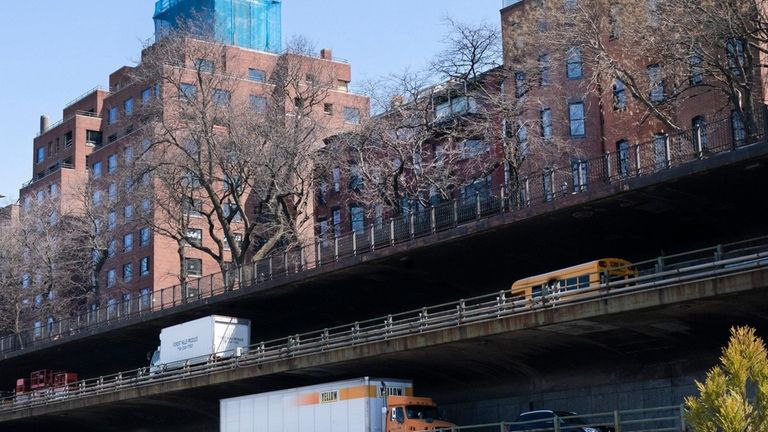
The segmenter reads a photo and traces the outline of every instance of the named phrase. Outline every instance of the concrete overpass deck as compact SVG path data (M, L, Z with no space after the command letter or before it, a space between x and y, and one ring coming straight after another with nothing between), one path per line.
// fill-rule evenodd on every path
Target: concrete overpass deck
M561 359L566 359L573 371L606 367L616 360L628 367L624 374L645 363L658 364L659 355L677 359L676 368L702 368L701 362L709 365L723 340L723 329L737 321L765 327L768 302L768 240L756 241L639 263L640 276L627 281L574 292L552 294L540 300L508 300L497 293L336 328L282 338L254 346L244 356L153 376L135 370L84 381L67 392L19 401L7 400L0 410L0 423L18 430L43 422L92 422L138 408L161 418L171 412L191 416L212 426L218 398L270 390L293 383L304 384L358 375L418 377L418 382L449 395L448 388L516 376L531 377L562 369Z

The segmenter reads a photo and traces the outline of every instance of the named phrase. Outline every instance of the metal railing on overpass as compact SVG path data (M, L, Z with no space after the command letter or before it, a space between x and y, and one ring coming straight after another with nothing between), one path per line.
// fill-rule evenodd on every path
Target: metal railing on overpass
M652 141L624 147L597 158L579 161L567 167L547 169L537 177L522 178L516 187L504 186L495 191L478 192L473 196L456 199L421 210L373 223L362 230L331 238L319 238L313 245L280 252L242 267L193 279L185 283L152 292L132 293L122 299L113 299L102 307L58 320L45 322L41 319L33 327L0 338L0 353L19 351L34 345L63 340L95 327L107 326L116 322L206 300L233 290L253 289L268 281L278 281L303 272L322 268L328 264L350 262L358 257L396 245L429 237L480 220L501 214L524 211L550 211L553 202L589 191L621 184L631 179L653 174L721 153L735 151L764 142L766 125L764 111L760 110L754 122L761 126L751 135L735 132L730 118L710 123L706 127L658 137Z
M578 414L567 412L555 412L548 416L549 412L541 411L538 420L493 423L463 426L442 430L454 432L515 432L519 431L554 432L582 432L590 429L596 432L686 432L685 410L683 405L625 410L618 410L607 412L584 414Z
M604 283L592 284L585 288L544 292L541 296L513 297L511 290L507 290L377 318L256 343L239 355L217 353L197 364L190 361L176 369L167 370L162 367L154 374L144 367L0 399L0 414L70 400L117 392L129 387L134 388L214 374L221 371L256 366L363 345L392 340L479 323L505 319L516 315L529 314L595 300L603 300L626 294L663 289L675 285L768 268L768 236L740 242L696 250L681 254L660 257L632 264L634 276L617 280L606 278Z

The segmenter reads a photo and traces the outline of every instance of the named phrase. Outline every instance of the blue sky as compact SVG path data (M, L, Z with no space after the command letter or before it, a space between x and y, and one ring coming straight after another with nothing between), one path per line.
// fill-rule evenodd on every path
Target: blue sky
M144 40L152 36L154 0L34 0L3 3L4 22L0 29L0 45L3 55L0 66L0 194L8 196L0 204L17 199L19 186L32 177L32 140L39 129L39 115L48 114L52 122L60 121L63 105L98 85L106 86L109 74L123 65L135 63ZM427 60L440 49L444 32L443 19L448 16L467 23L487 22L498 26L502 0L283 0L283 27L284 41L294 35L304 35L319 48L332 48L335 56L349 61L352 65L353 83L424 66Z

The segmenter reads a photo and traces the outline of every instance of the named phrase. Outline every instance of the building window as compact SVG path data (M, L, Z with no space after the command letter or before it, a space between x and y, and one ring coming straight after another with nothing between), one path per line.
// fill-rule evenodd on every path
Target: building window
M251 95L250 98L250 108L256 112L262 113L266 111L267 107L267 101L266 97L261 96Z
M362 190L363 186L363 178L361 170L359 166L353 162L349 166L349 191L358 191Z
M653 102L660 102L664 100L664 81L662 77L662 71L660 65L654 64L647 67L648 76L650 88L650 100Z
M340 192L341 176L341 171L339 167L334 167L332 170L332 176L333 192L337 192L336 193Z
M185 201L185 213L190 216L198 217L202 215L202 200L198 199L190 198Z
M146 309L150 307L151 303L151 293L150 288L142 288L140 291L140 308L142 309Z
M117 313L117 303L115 299L114 298L110 298L107 302L107 307L106 309L107 313L107 317L108 319L112 319L116 317Z
M89 144L97 145L97 146L102 144L102 134L100 131L86 130L86 143Z
M582 61L580 48L576 47L572 47L567 50L566 54L567 78L572 79L577 79L581 78L583 73L582 66Z
M133 217L134 212L133 209L133 205L125 205L123 211L123 216L125 221L130 221Z
M515 73L515 95L519 98L524 96L527 91L526 80L525 73L520 71Z
M234 233L233 235L235 243L236 243L238 247L239 248L237 249L242 251L242 234L238 233ZM224 245L225 249L231 250L231 246L228 240L225 239Z
M129 282L132 280L133 274L133 268L132 263L127 263L123 265L122 270L122 278L124 282Z
M664 133L657 133L654 137L653 143L654 147L654 158L656 165L656 169L661 169L667 167L668 163L668 152L667 148L668 140L668 136Z
M232 221L240 221L242 218L240 209L237 203L224 203L222 209L225 217Z
M554 197L554 170L547 168L549 169L545 169L542 175L544 198L545 201L551 201Z
M108 156L107 162L108 168L108 172L110 173L114 172L117 168L117 156L116 154L112 154Z
M322 243L323 246L327 246L328 242L329 224L327 219L323 218L318 221L318 238Z
M102 162L97 162L92 165L91 174L93 179L97 179L101 177L102 175Z
M363 208L356 204L350 205L350 211L351 229L356 233L360 233L364 232L365 228L365 222Z
M491 188L491 181L490 177L475 178L467 184L461 187L460 194L461 201L466 205L475 204L478 198L483 199L490 196Z
M202 229L188 228L185 235L185 239L187 243L194 246L201 247L202 245Z
M143 105L148 104L151 99L151 89L149 88L145 88L141 93L141 101Z
M142 200L141 207L142 207L142 211L144 214L148 214L150 212L151 208L151 201L147 198L146 198Z
M727 41L725 46L727 59L729 68L732 74L736 76L740 76L745 67L746 62L745 53L745 45L744 40L736 38L732 38Z
M328 115L332 115L333 113L333 104L329 103L324 103L324 114Z
M614 39L619 37L620 33L620 22L621 6L617 5L612 5L610 9L609 22L609 38Z
M180 96L187 99L187 100L191 100L195 99L197 90L195 84L181 83L179 88L180 90Z
M616 144L617 152L617 156L618 172L620 176L627 176L629 173L629 159L630 155L629 151L629 142L625 139L620 139Z
M126 316L130 315L131 311L132 302L131 299L131 294L129 293L124 293L122 296L122 311L124 316Z
M58 185L57 183L53 183L49 185L49 195L52 197L56 197L58 194Z
M129 163L133 162L134 156L134 151L132 147L126 147L123 152L123 159L126 164L131 164Z
M116 227L117 219L117 215L115 211L110 211L108 214L108 229L113 231Z
M517 131L518 153L522 156L526 156L528 152L528 148L529 144L528 139L528 131L526 125L522 123L519 123Z
M123 252L129 252L132 250L133 246L133 235L132 233L128 233L123 236Z
M731 116L732 136L735 146L740 146L745 144L746 136L746 132L742 114L736 111L732 111Z
M474 138L476 139L468 139L460 143L459 146L460 155L461 159L467 159L476 157L486 153L490 151L490 146L485 140Z
M659 4L658 0L646 0L646 10L648 18L649 24L652 26L658 26L660 22L660 15Z
M626 89L625 85L623 81L619 79L615 79L613 86L613 102L614 110L620 110L625 109L627 104L626 95Z
M213 61L206 59L197 59L195 62L195 69L199 72L210 73L214 73L215 67Z
M332 210L332 220L334 232L334 236L337 238L341 236L341 213L340 209L336 208Z
M345 123L352 124L360 124L360 111L358 108L348 107L343 107L343 115Z
M574 102L569 104L569 128L571 137L585 137L585 127L584 106L584 102Z
M541 137L548 140L553 137L552 120L552 114L550 108L542 108L540 112L541 132Z
M107 251L107 257L110 258L114 257L116 253L116 240L111 240L108 242Z
M265 82L266 80L266 73L264 70L252 68L248 68L248 79L252 81L259 82Z
M108 124L110 125L116 123L118 120L118 108L116 107L110 107L108 111Z
M67 131L64 137L64 147L67 148L71 146L73 142L73 132L71 131Z
M33 335L34 339L40 339L42 336L42 322L38 320L34 322L34 328Z
M550 84L550 73L551 67L549 54L541 54L538 59L539 63L539 67L540 77L539 79L540 85L545 86Z
M124 101L124 112L126 116L130 116L132 114L134 106L134 98L130 98Z
M218 106L229 106L231 98L231 94L229 91L220 89L214 89L213 94L213 102Z
M202 276L202 259L186 258L185 261L185 266L188 276L198 277Z
M151 234L150 228L146 227L140 229L140 246L143 247L148 246L150 242Z
M45 157L45 148L43 147L39 147L36 152L36 163L40 163L44 161Z
M580 160L576 159L571 161L572 174L573 190L574 193L585 191L587 189L588 179L588 163L584 160Z
M142 257L140 260L140 275L142 276L146 276L150 274L150 259L147 255L146 257Z
M116 271L114 268L107 271L107 287L112 287L115 285L116 281Z
M117 198L117 187L115 183L113 182L108 185L108 198L112 201L116 200Z
M690 78L689 79L691 85L699 85L703 83L703 76L702 57L696 52L689 57Z
M695 148L693 149L697 152L702 152L706 150L707 146L707 128L705 118L702 116L697 116L692 119L692 135L693 141Z

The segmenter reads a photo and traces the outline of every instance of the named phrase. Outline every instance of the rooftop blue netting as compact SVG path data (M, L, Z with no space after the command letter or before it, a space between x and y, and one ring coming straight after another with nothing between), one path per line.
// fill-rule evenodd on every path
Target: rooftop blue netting
M211 37L225 44L264 51L275 52L281 51L281 0L156 0L154 17L156 41L172 30L182 28L200 36Z

